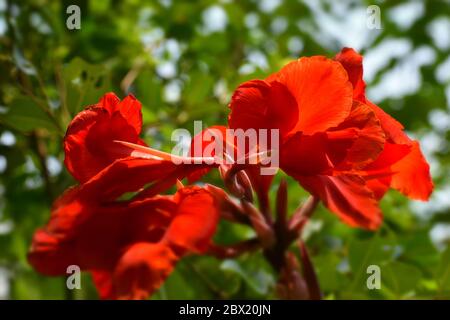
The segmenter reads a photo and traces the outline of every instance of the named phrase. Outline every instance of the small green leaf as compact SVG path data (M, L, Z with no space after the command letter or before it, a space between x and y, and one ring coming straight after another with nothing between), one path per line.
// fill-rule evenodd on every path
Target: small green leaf
M68 111L73 115L74 115L85 107L92 104L96 103L103 94L110 90L110 80L105 69L100 65L93 65L86 62L80 58L74 58L63 70L63 77L65 85L65 93L66 91L65 101Z
M442 253L441 258L441 260L436 272L436 280L438 284L438 287L439 293L446 297L450 297L450 247L449 247Z
M43 110L43 106L45 106L45 102L41 101L37 101L25 96L18 96L8 106L6 113L0 115L0 120L6 124L22 132L29 132L36 129L45 128L51 131L56 131L57 128L50 114Z
M420 270L414 266L396 261L394 261L382 267L381 270L382 287L385 285L395 294L397 298L400 298L406 294L415 290L420 279L422 275Z
M223 261L221 265L220 269L224 271L230 271L235 273L239 275L246 284L259 295L267 295L270 289L274 286L275 280L273 275L268 268L263 268L266 264L260 255L255 254L250 256L232 260L233 259L228 259Z

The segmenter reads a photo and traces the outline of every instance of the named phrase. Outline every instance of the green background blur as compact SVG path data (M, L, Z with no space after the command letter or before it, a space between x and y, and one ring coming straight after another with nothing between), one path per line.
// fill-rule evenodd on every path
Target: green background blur
M113 91L122 98L131 91L142 103L144 119L143 137L151 146L169 151L175 145L170 139L172 131L177 128L193 129L193 120L202 120L204 126L226 123L230 95L238 84L251 78L263 78L298 56L323 55L331 57L344 46L351 46L365 54L364 64L369 98L403 123L410 134L419 140L430 164L436 188L430 203L413 202L392 191L380 203L386 218L379 232L371 233L347 227L321 206L304 234L326 299L450 298L450 164L450 1L288 1L274 0L252 1L179 1L175 0L147 1L22 1L0 0L0 299L85 299L98 297L87 274L82 276L82 290L66 291L64 278L47 278L35 273L25 260L33 231L48 220L52 200L75 182L63 167L62 137L69 121L84 106L95 103L104 92ZM210 257L191 257L182 261L153 299L214 298L274 298L275 276L259 254L254 254L231 260L220 261ZM253 236L249 229L222 223L215 239L220 243L231 243ZM381 290L367 290L367 267L372 264L380 265L382 282ZM76 3L81 9L81 30L68 30L66 7ZM296 183L289 179L289 209L294 210L307 195ZM367 7L373 4L380 5L382 29L369 29ZM211 173L206 180L220 185L217 174Z

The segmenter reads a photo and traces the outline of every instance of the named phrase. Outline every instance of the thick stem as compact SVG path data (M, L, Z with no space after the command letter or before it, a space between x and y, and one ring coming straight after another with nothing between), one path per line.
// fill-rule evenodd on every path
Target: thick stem
M290 221L286 220L287 192L287 185L282 181L277 194L277 219L273 226L275 237L275 242L273 246L264 250L264 256L278 274L281 287L288 288L291 292L282 296L282 298L291 297L299 297L298 292L305 292L305 281L294 281L291 278L282 276L292 273L292 264L289 264L289 246L300 236L303 226L313 214L318 203L318 198L311 196L301 208L296 211ZM305 245L301 243L301 250L303 275L307 285L307 295L311 299L320 299L320 290L313 266L310 260ZM282 283L287 280L290 283Z

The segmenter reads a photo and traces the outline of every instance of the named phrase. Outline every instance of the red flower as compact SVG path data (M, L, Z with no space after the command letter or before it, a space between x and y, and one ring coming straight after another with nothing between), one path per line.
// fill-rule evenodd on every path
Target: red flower
M31 265L38 271L47 275L65 275L68 266L77 265L83 270L91 272L101 298L136 299L143 299L157 289L171 272L179 259L189 252L202 253L207 249L215 230L219 215L215 201L208 191L199 187L182 188L173 196L158 196L152 191L137 195L131 200L117 200L121 195L141 189L143 185L170 173L173 167L165 161L149 160L144 162L139 159L128 158L117 161L84 184L66 191L54 204L50 220L46 226L36 232L28 258ZM119 182L132 180L129 184Z
M363 79L363 75L362 56L350 48L345 48L334 58L341 63L348 73L349 79L353 86L353 96L355 100L365 103L373 110L380 122L382 128L386 136L386 143L383 152L375 162L369 165L366 169L369 173L379 171L385 170L389 167L393 174L381 178L368 180L368 186L374 191L377 198L381 198L390 187L396 189L411 198L419 200L427 200L433 189L433 184L430 176L429 167L422 153L418 142L410 139L403 130L403 125L390 116L379 107L368 100L365 95L365 83Z
M142 121L140 102L130 95L121 102L113 93L104 96L97 105L90 107L76 116L68 128L64 143L66 155L65 162L68 169L81 184L66 191L54 204L50 220L44 228L36 232L28 258L30 263L37 271L49 275L65 275L68 266L77 265L90 272L102 298L138 299L145 298L161 285L181 257L190 252L199 253L206 251L216 227L219 215L215 201L208 191L199 187L182 188L173 196L160 196L156 195L175 184L177 180L202 169L204 165L189 164L175 165L164 153L145 147L139 137ZM131 200L121 200L130 193L135 193Z
M141 131L142 123L141 103L134 97L131 94L121 101L114 93L107 93L100 100L98 104L88 107L74 118L68 127L64 142L64 148L66 156L65 160L65 164L68 170L78 181L83 183L89 179L116 160L129 155L128 148L126 151L120 144L113 142L116 140L145 145L145 143L138 137Z
M391 141L390 131L384 128L390 124L382 116L394 120L365 100L360 98L363 84L351 80L361 76L353 66L345 69L341 63L322 57L302 58L287 65L278 72L263 80L254 80L241 84L233 95L230 105L229 126L234 129L240 128L269 129L274 128L280 130L280 168L293 177L308 191L321 199L326 206L348 224L375 230L380 225L382 217L374 191L376 186L370 181L401 180L405 174L404 167L397 168L391 163L397 163L400 159L413 152L403 146L392 152L386 145Z

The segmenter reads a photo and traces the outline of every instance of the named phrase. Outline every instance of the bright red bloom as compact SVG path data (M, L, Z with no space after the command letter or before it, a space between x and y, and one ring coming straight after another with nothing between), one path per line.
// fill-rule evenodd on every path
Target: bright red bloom
M322 57L317 56L308 58L302 58L287 65L278 72L263 80L254 80L241 84L234 93L230 104L229 127L235 129L267 129L274 128L280 130L280 168L293 177L308 191L321 199L326 206L348 224L374 230L381 224L382 217L375 194L375 185L371 181L383 182L387 179L399 182L405 177L405 168L397 166L399 160L413 152L402 145L393 152L387 145L394 134L389 126L390 117L375 106L361 97L364 85L353 79L361 79L362 69L358 71L349 61L347 69L341 63ZM410 182L401 181L403 186ZM406 136L401 132L403 140Z
M141 131L142 123L141 103L134 97L131 94L121 101L114 93L107 93L100 100L98 104L88 107L74 118L68 127L64 142L64 150L66 155L65 164L68 170L78 181L82 183L88 180L103 169L119 158L127 156L128 152L124 151L121 145L113 141L117 140L144 145L146 144L138 137Z
M134 149L144 145L139 136L142 123L141 104L130 95L121 102L113 93L104 96L97 105L88 108L78 114L69 126L64 143L66 155L65 162L68 169L81 184L68 190L54 203L50 220L46 226L36 232L28 258L31 265L39 272L49 275L65 275L68 265L78 265L83 270L91 272L101 298L140 299L145 298L161 285L181 257L190 252L201 253L207 249L215 230L219 218L218 207L209 192L199 187L181 188L174 196L162 196L156 195L175 184L177 180L202 169L203 165L187 164L176 165L162 153L146 147L143 153ZM131 200L121 200L130 193L135 193Z
M427 200L433 189L433 184L430 176L429 167L422 153L418 142L410 139L403 130L403 125L389 115L380 108L368 100L365 95L365 83L363 79L363 57L351 48L345 48L334 58L343 65L349 75L349 79L353 86L353 95L355 100L365 103L374 111L386 136L386 144L382 153L376 162L369 165L366 169L370 172L382 171L389 168L394 174L377 179L372 179L368 180L368 185L375 193L378 199L382 197L389 187L396 189L411 198L419 200Z
M38 271L47 275L65 275L68 265L77 265L83 270L91 272L101 298L143 299L157 289L171 272L179 259L189 252L202 253L207 249L215 230L219 215L215 201L208 191L199 187L182 188L173 196L159 196L147 191L144 197L139 194L131 200L117 200L121 195L141 189L143 185L170 173L174 167L165 161L149 160L144 163L141 159L127 158L116 162L82 185L68 190L55 202L49 224L36 232L28 258L31 265ZM122 181L130 181L130 183L119 183Z

